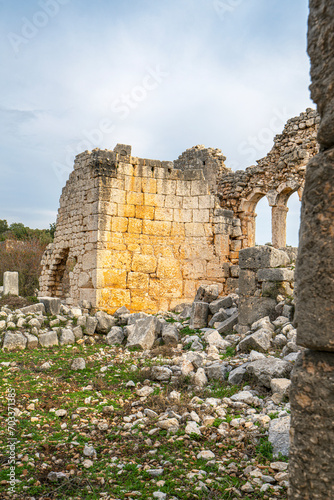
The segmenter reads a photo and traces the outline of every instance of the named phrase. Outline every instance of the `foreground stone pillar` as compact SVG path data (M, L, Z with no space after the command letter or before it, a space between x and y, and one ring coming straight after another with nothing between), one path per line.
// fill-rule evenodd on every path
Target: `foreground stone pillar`
M309 349L303 353L294 370L290 392L292 418L291 422L290 473L289 500L330 500L334 498L334 301L334 0L310 0L310 9L308 39L308 50L311 60L312 98L316 102L321 119L318 136L321 153L312 159L307 166L305 189L303 194L299 249L296 271L297 295L296 308L297 328L297 343Z
M19 295L19 281L18 272L12 272L6 271L8 272L4 272L3 281L3 295Z
M287 218L288 208L284 206L272 206L272 245L276 248L282 248L286 246L286 222Z

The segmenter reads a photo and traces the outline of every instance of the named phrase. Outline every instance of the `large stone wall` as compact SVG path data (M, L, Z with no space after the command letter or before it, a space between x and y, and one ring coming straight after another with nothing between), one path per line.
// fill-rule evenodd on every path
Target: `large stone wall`
M311 59L312 97L317 104L321 119L318 136L321 152L311 160L307 167L305 186L302 204L302 213L300 233L300 243L296 268L297 298L296 307L298 344L307 348L295 366L290 394L292 415L290 476L289 500L329 500L334 498L334 469L333 465L334 433L334 337L333 329L334 319L334 234L333 227L334 203L334 0L310 0L310 9L308 39L308 51Z
M228 235L233 224L232 212L226 212L219 207L216 191L217 177L227 170L224 164L224 158L218 150L208 150L203 147L198 147L190 153L186 153L176 162L163 162L132 157L130 146L119 145L112 151L101 151L85 152L76 158L74 168L61 196L55 241L45 253L40 283L42 295L50 295L67 298L68 303L88 300L96 307L112 312L123 304L133 310L155 311L172 307L178 303L193 299L196 290L200 284L217 283L222 291L226 278L224 264L228 259ZM194 161L189 157L198 152Z
M285 223L288 197L295 191L302 193L306 161L317 152L316 132L318 120L316 112L309 109L298 117L289 120L281 135L276 136L274 146L268 155L254 166L242 171L233 172L225 166L221 150L197 146L186 151L173 163L132 157L130 146L117 145L114 150L97 150L82 153L76 157L73 171L61 195L55 240L48 248L42 262L43 268L40 280L40 294L61 297L71 305L86 300L96 307L112 312L120 306L125 305L134 311L141 310L152 312L173 307L179 303L192 301L197 289L201 284L217 283L221 293L230 293L237 286L239 250L254 245L256 203L265 195L273 208L273 245L285 247Z

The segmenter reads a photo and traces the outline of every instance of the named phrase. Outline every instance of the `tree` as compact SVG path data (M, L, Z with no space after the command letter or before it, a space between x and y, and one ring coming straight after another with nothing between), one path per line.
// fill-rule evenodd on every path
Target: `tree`
M1 220L0 218L0 234L4 233L4 232L8 231L9 228L7 220Z

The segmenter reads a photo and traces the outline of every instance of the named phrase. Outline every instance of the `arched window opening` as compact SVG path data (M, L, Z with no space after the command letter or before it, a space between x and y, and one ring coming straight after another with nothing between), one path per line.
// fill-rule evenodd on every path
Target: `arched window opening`
M301 203L298 196L297 191L290 196L287 206L289 210L287 215L286 238L287 245L289 246L298 247L299 231L300 221Z
M255 241L256 245L264 245L268 243L271 244L271 209L267 199L264 195L257 204L255 209L256 213L255 232Z

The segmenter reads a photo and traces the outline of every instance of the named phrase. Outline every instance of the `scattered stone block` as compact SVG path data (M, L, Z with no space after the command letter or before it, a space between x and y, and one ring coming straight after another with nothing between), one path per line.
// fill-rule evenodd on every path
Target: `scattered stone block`
M121 327L114 326L107 335L106 338L106 342L107 344L112 345L122 344L123 341L125 337L123 330Z
M59 345L57 333L53 331L51 332L49 332L42 334L39 335L39 344L43 347L50 347Z
M138 347L142 349L151 349L159 334L161 330L161 323L156 317L152 316L144 319L138 320L134 325L133 331L129 335L127 341L127 347Z
M39 297L38 299L40 303L44 304L46 314L49 314L53 316L55 315L59 315L60 311L61 303L59 298L47 297Z
M212 284L214 285L201 285L197 291L194 301L197 302L204 302L209 303L215 301L218 297L219 293L219 289L218 285Z
M216 325L214 325L215 329L221 334L228 334L232 332L234 328L234 327L238 322L238 313L235 313L227 319L221 323L219 323Z
M269 432L268 441L272 444L273 448L273 457L278 458L280 454L286 457L289 456L290 440L289 432L290 430L290 416L286 416L271 420L269 427Z
M19 277L18 272L14 272L6 271L3 276L3 295L14 295L18 296L19 294Z
M247 269L256 270L266 268L284 267L289 264L290 260L288 256L285 252L270 246L261 246L257 247L253 247L247 248L240 250L239 255L239 265L241 269Z
M195 301L192 306L191 314L190 319L190 328L196 329L199 328L203 328L207 326L208 322L209 304L205 302L197 302Z
M27 339L23 334L19 333L6 332L5 335L3 345L3 349L5 350L12 351L17 349L22 350L26 348L27 343Z
M267 357L269 358L260 359L249 363L247 367L247 371L248 375L254 378L255 382L266 387L270 388L271 384L271 380L274 378L289 378L291 372L293 367L292 363L278 359L279 358Z

